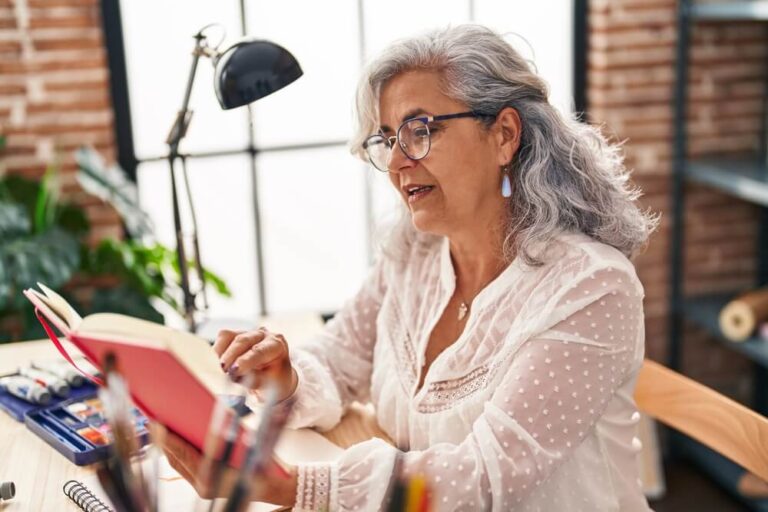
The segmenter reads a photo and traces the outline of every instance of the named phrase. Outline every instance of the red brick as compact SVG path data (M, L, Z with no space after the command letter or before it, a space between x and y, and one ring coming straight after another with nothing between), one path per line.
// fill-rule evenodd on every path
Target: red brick
M97 7L100 0L27 0L27 3L30 8L36 8L71 7L77 7L86 6Z
M86 28L95 26L98 22L98 20L89 15L85 16L61 17L39 18L30 18L30 28L34 29L47 28Z

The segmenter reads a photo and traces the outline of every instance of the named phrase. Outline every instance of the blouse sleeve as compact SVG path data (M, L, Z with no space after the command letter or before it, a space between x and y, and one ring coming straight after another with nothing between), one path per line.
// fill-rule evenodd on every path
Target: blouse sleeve
M298 376L298 384L294 396L296 401L288 424L288 428L316 427L325 431L338 424L347 406L353 401L367 401L369 397L373 352L376 336L376 320L385 290L385 265L382 259L373 269L359 291L328 323L320 335L297 348L291 348L291 361Z
M613 394L637 369L638 336L643 337L642 289L634 276L612 269L603 269L581 278L554 297L553 317L545 329L524 342L514 355L498 387L473 425L471 433L459 444L436 444L425 450L401 453L381 440L375 439L350 447L336 464L299 465L299 484L296 510L375 510L383 503L397 455L404 475L423 474L432 493L434 509L508 510L548 478L582 441L604 411Z

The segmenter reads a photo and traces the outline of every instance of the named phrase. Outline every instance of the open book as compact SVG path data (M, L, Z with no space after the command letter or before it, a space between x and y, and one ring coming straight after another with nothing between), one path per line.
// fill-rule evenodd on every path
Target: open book
M58 294L39 283L41 291L26 289L24 294L38 310L38 315L49 336L64 357L77 367L47 322L52 323L96 368L101 368L106 354L113 353L116 357L117 369L127 381L133 402L150 418L160 423L202 451L217 397L225 393L227 382L216 355L207 341L195 335L150 322L123 315L104 313L93 314L83 318ZM291 463L334 460L342 450L314 431L305 430L284 431L276 448L276 456L279 461ZM241 440L233 458L234 466L240 466L244 452Z

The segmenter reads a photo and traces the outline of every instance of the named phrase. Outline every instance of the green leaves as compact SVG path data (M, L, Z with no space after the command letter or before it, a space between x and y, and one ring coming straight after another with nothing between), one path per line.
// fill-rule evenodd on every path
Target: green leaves
M26 301L20 293L24 289L33 286L39 281L45 283L50 287L57 288L69 281L80 265L80 243L73 235L57 228L53 228L43 233L22 236L3 237L3 242L0 246L0 310L10 307L24 305Z
M154 238L150 218L139 208L136 187L119 167L106 168L97 152L83 148L76 154L81 168L78 178L85 189L115 206L132 238L124 241L108 239L101 241L95 249L82 241L91 228L83 209L73 204L62 202L59 197L55 167L51 166L40 183L14 175L0 176L0 320L11 316L22 329L9 335L0 331L0 342L13 338L32 339L44 336L34 315L34 310L20 292L41 282L62 293L81 314L85 315L95 312L121 313L162 323L163 317L152 305L154 300L163 301L183 316L176 251L155 242L145 242ZM88 278L114 277L120 284L109 288L97 288L89 300L87 292L82 305L67 295L67 287L76 275ZM221 295L232 296L227 284L214 273L205 270L205 280ZM0 150L4 140L0 137Z
M108 167L98 153L90 147L84 146L76 152L76 158L79 168L77 179L83 189L95 196L111 204L120 215L131 238L140 239L146 236L153 236L154 227L149 215L140 208L138 197L138 188L127 176L124 170L115 165Z
M17 204L0 202L0 240L6 242L16 237L28 234L31 230L31 223L27 212L23 206Z

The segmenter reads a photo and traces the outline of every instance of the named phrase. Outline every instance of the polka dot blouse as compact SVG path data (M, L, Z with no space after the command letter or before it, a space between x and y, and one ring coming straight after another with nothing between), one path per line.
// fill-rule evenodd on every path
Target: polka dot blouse
M298 401L290 426L332 429L352 401L373 402L380 427L396 442L398 449L376 438L351 447L333 464L300 465L296 510L380 510L396 466L405 475L423 474L431 491L433 510L556 511L649 511L639 483L637 425L639 418L632 395L644 352L643 290L631 264L620 252L581 234L568 234L548 247L544 266L532 268L517 259L474 298L463 334L434 360L420 389L418 384L428 338L454 292L455 278L447 240L414 246L406 260L381 259L359 291L312 342L292 351L291 359L299 374Z

